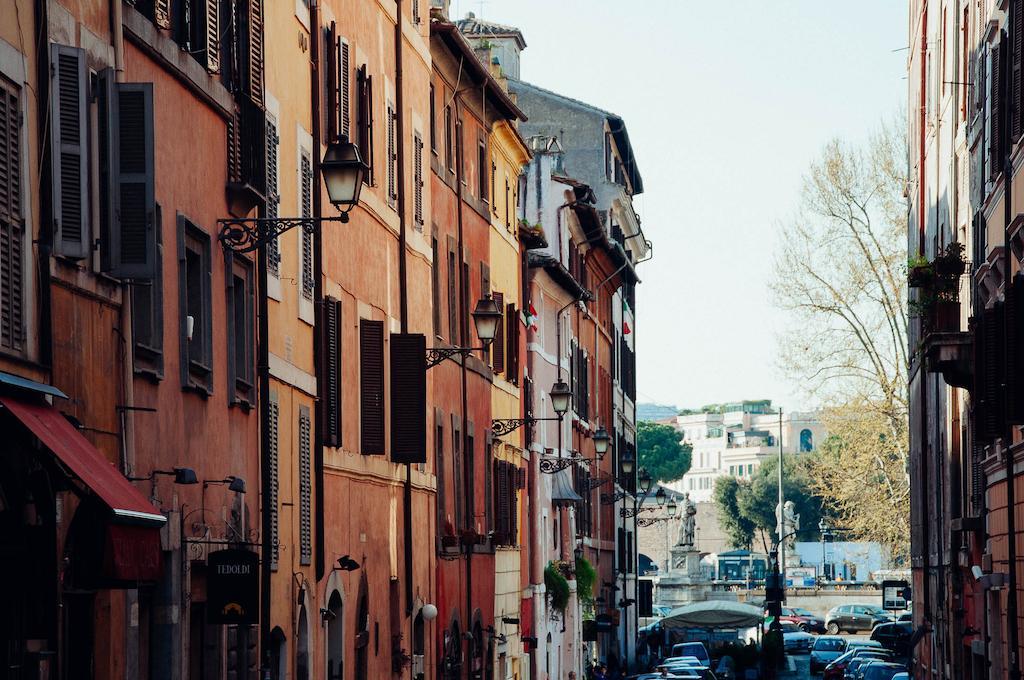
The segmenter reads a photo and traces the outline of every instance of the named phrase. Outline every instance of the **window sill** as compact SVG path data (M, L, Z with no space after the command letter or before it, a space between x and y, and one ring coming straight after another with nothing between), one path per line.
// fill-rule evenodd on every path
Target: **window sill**
M164 378L163 370L154 368L136 365L133 370L136 377L142 378L154 384L159 384Z

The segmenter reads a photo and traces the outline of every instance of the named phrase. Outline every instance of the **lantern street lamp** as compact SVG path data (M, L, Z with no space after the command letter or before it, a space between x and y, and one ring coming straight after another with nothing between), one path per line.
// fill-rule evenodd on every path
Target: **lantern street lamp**
M503 318L500 309L489 294L477 301L471 315L478 338L481 343L479 347L446 347L428 348L426 369L429 369L440 364L445 360L457 356L465 357L473 352L487 349L496 337L498 323Z
M604 455L608 450L611 438L610 436L603 426L597 429L592 436L593 441L596 453L600 457Z
M666 500L667 495L663 486L659 488L655 495L656 502L659 507L664 507Z
M633 452L627 448L624 452L620 460L621 471L623 475L631 475L635 468L635 458Z
M558 380L552 387L549 393L552 407L556 414L556 417L537 418L529 415L525 418L507 419L492 419L491 424L492 435L500 437L506 435L525 425L531 426L541 421L561 421L568 409L571 392L567 384ZM569 461L562 469L572 463L584 459L574 458L559 459ZM543 464L543 459L541 471L545 471Z
M669 517L675 517L677 510L677 505L674 499L669 501L666 507L666 512Z
M366 166L360 156L358 147L344 138L329 145L321 162L320 169L330 202L339 210L339 215L330 217L227 218L218 220L220 242L224 250L242 253L257 251L289 230L300 226L306 232L313 232L324 222L349 222L349 212L358 202Z
M653 479L645 468L641 468L639 473L638 482L639 489L642 495L646 496L649 492L653 483Z

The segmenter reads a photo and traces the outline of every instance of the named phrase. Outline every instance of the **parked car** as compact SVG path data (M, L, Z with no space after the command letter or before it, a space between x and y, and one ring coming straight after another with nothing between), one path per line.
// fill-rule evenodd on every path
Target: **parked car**
M889 614L880 608L869 605L840 605L831 609L826 616L826 629L829 634L834 635L844 631L852 633L872 630L876 624L892 621Z
M781 612L780 621L785 622L793 623L799 626L804 632L825 633L825 620L806 609L802 608L798 608L782 607Z
M906 671L906 666L890 662L877 660L873 660L864 663L858 671L857 680L891 680L898 675Z
M857 640L848 640L847 647L847 651L861 649L874 650L880 652L884 652L886 651L882 645L877 640L866 640L861 639Z
M847 642L844 638L836 636L821 636L816 639L811 649L810 664L810 670L812 674L823 671L826 665L842 655L847 650Z
M897 621L902 622L911 622L913 619L913 615L912 611L902 612L897 618Z
M893 676L891 680L910 680L910 676L909 672L902 672Z
M804 631L797 625L793 623L782 623L781 627L783 635L784 644L784 648L787 652L802 653L809 653L814 642L814 636Z
M851 662L857 659L871 658L888 660L891 654L886 650L880 648L876 649L857 648L849 650L828 664L823 671L824 680L844 680L847 676L846 674Z
M881 646L900 656L906 656L908 652L909 641L913 632L913 624L908 622L879 623L871 632L871 640L879 642Z
M710 656L703 642L687 642L673 645L672 650L672 656L689 656L696 657L706 667L710 667Z

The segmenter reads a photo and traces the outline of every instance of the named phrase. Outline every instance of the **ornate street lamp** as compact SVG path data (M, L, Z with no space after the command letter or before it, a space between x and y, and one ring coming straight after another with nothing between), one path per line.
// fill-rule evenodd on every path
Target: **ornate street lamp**
M503 317L495 301L488 295L478 300L471 315L481 347L450 347L428 348L427 353L427 370L440 364L445 360L457 355L465 357L475 351L483 350L490 346L496 335L498 323Z
M658 507L664 507L666 501L667 495L663 486L659 488L655 495L655 499L657 503Z
M603 426L597 429L592 436L592 438L596 452L599 457L603 456L608 450L611 438L610 436Z
M652 486L653 480L646 468L641 468L639 474L638 481L638 485L640 493L645 496L648 494Z
M626 449L621 457L620 462L621 471L623 475L631 475L635 468L635 459L634 455L630 449Z
M491 429L494 436L500 437L508 434L525 425L533 425L538 422L547 421L561 421L568 409L572 393L567 384L561 381L557 381L553 385L549 393L550 400L557 417L537 418L530 416L519 419L492 419L491 424ZM558 460L575 461L585 460L578 458L566 458ZM541 460L541 472L547 472L544 468L544 460ZM572 463L568 463L559 469L563 469Z
M665 508L667 513L663 516L651 517L637 517L636 522L637 526L646 527L651 526L657 523L670 520L675 517L677 510L677 503L673 500L669 500Z
M358 146L343 138L329 145L321 162L320 168L330 202L338 209L340 214L334 217L227 218L218 220L220 242L225 250L242 253L256 251L285 232L297 227L312 232L325 222L348 222L348 213L358 202L366 166L360 156Z

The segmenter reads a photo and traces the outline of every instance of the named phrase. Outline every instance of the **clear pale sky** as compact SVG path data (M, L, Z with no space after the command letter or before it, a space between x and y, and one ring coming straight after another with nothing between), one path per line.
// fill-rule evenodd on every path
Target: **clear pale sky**
M686 0L454 0L451 7L452 19L472 11L482 18L520 27L528 46L522 57L522 79L622 115L629 132L646 191L635 200L646 236L654 242L654 259L642 265L637 300L638 400L686 406L747 398L771 398L788 409L809 407L798 386L784 380L775 363L776 331L783 326L767 292L777 225L793 213L803 172L831 136L857 141L904 106L908 9L902 0L735 0L729 3Z

